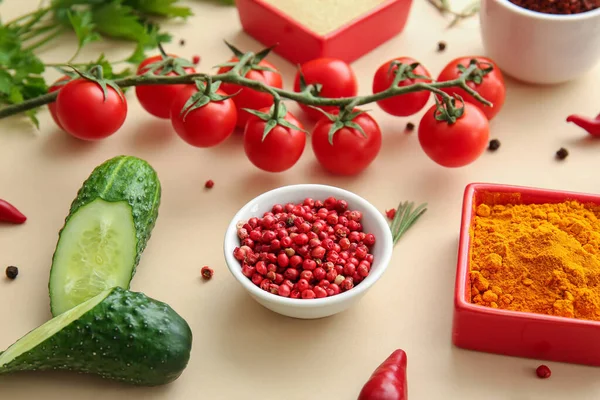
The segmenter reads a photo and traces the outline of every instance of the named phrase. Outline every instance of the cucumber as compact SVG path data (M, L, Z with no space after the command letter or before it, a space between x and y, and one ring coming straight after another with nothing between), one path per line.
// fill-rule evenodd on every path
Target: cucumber
M59 233L59 238L53 257L49 283L50 304L53 317L59 315L107 289L117 286L128 289L156 221L161 198L161 185L155 170L144 160L131 156L119 156L106 161L96 167L79 190L64 224Z
M189 361L192 342L192 333L187 322L166 304L150 298L141 293L132 292L116 287L105 291L52 319L21 338L0 355L0 375L24 371L66 370L97 375L104 378L142 386L155 386L169 383L177 379L186 367Z

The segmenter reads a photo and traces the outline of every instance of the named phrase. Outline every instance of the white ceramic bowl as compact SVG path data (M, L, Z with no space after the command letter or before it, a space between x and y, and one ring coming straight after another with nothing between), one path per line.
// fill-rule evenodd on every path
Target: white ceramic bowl
M521 81L537 84L556 84L572 80L584 74L594 67L600 59L600 8L585 13L566 15L554 15L536 12L520 7L507 0L481 0L480 21L483 42L487 56L494 60L503 72Z
M304 184L281 187L265 193L257 197L242 207L232 220L226 231L224 242L224 253L227 265L231 273L256 301L265 307L277 313L291 317L305 319L314 319L330 316L345 310L360 300L367 291L382 275L388 266L393 251L393 241L387 220L380 211L363 198L351 192L331 186L312 184ZM357 210L363 214L362 224L364 231L375 235L376 242L372 250L374 261L369 275L352 289L334 296L317 299L295 299L282 297L262 290L251 282L252 281L241 273L241 264L233 256L234 249L240 246L236 226L239 221L246 221L252 217L262 217L263 213L271 210L274 204L299 203L308 197L318 200L323 200L331 196L346 200L350 209Z

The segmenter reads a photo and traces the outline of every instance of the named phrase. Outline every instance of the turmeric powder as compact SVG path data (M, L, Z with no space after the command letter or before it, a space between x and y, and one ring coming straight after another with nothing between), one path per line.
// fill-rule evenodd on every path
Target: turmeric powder
M470 265L471 303L496 308L591 320L600 320L600 206L571 201L554 204L481 204L477 206L471 233L472 240Z

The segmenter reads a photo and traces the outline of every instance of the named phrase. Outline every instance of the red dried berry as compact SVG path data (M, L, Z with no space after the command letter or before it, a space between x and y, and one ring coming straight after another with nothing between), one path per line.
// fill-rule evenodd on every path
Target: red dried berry
M212 180L207 180L205 183L205 188L206 188L210 189L214 187L214 181Z
M201 268L201 274L203 279L206 280L210 280L214 274L214 270L207 266L205 266Z
M385 212L388 219L393 220L395 216L396 212L396 209L389 209L391 210L386 210Z
M195 54L192 58L192 63L196 65L199 64L201 59L200 56L196 55Z
M546 379L550 377L551 375L551 371L549 367L545 365L539 365L541 366L537 367L536 372L537 376L542 379Z

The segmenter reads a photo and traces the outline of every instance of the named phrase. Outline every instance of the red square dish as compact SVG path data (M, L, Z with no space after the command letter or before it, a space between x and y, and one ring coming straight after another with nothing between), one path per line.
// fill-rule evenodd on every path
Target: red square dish
M476 209L490 193L501 193L495 199L495 204L505 204L511 195L518 194L518 203L525 204L556 203L573 200L583 203L600 204L600 196L596 195L503 185L474 183L467 186L464 195L456 280L455 287L452 341L458 347L467 349L504 355L597 366L600 366L600 322L594 321L492 308L471 303L471 285L469 275L470 270L471 228ZM514 205L514 196L510 200Z
M318 32L307 23L303 23L293 17L291 12L285 12L275 6L268 0L236 0L236 4L243 29L250 35L266 46L278 45L273 51L295 64L300 64L313 59L323 57L337 58L350 63L398 34L403 30L408 18L412 0L385 0L348 21L330 30L323 29L328 23L321 20ZM287 4L298 3L300 8L311 2L307 0L294 2L291 1ZM319 10L319 17L327 15L326 10Z

